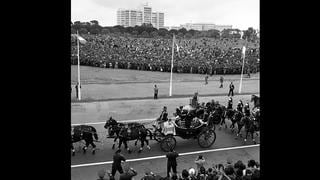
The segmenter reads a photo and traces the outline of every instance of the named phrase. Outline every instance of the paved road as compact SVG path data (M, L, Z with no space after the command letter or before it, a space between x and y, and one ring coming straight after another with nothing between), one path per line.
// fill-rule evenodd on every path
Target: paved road
M124 101L114 101L83 103L73 103L71 107L72 109L71 124L103 122L110 116L112 116L119 121L123 120L140 119L153 118L158 116L163 106L167 106L169 111L169 115L173 113L175 108L180 105L184 105L189 102L189 98L180 98L176 99L140 100ZM83 155L80 150L71 160L71 164L75 165L91 163L111 161L112 155L115 151L111 149L112 143L112 139L104 139L106 131L103 127L104 124L95 124L94 127L96 127L102 143L97 143L98 150L96 154L92 155L89 150L87 154ZM247 160L252 158L259 161L259 147L254 147L250 148L233 150L226 150L215 152L204 153L204 154L208 161L212 162L225 161L230 155L235 160L240 159L247 163ZM235 139L235 135L225 128L221 130L216 130L217 139L213 146L208 149L216 149L254 144L250 141L245 143L240 139ZM166 159L160 159L135 162L131 162L130 165L137 169L140 174L137 178L140 179L146 167L152 167L152 171L165 176L165 168ZM95 166L71 168L72 179L93 179L97 177L98 170L103 169L110 169L110 164L106 164ZM130 143L134 151L132 154L124 153L127 159L133 159L147 157L160 156L164 154L161 150L157 142L150 141L151 151L145 149L141 155L137 153L138 147L134 147L133 142ZM185 140L177 137L177 144L176 151L180 153L204 150L198 146L197 141L194 139ZM181 172L182 168L188 168L192 165L196 155L188 155L179 158L179 164L178 171ZM222 104L226 104L227 98L226 96L215 97L200 97L200 102L206 102L212 99L218 101ZM245 102L249 102L250 95L234 96L234 103L241 99ZM257 141L259 144L259 137Z

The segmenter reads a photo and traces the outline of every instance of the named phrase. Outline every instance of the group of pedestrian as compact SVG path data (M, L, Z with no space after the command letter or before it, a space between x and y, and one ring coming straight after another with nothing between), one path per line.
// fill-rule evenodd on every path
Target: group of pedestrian
M232 80L229 86L229 90L228 95L229 96L233 97L234 95L234 88L235 88L233 83ZM158 96L159 90L157 86L158 85L154 85L154 99L158 99ZM221 75L220 80L220 84L219 88L223 88L223 83L224 79ZM205 85L209 84L208 83L208 75L206 75L205 78Z
M171 72L171 46L172 39L156 37L151 38L119 37L99 34L95 35L91 34L82 34L82 37L88 42L81 46L80 57L80 61L81 65L92 66L106 68L132 69L139 70L152 71ZM174 65L173 70L174 73L213 74L240 74L242 65L241 53L241 49L244 44L247 44L245 72L249 70L255 72L259 72L259 43L244 42L244 40L228 39L200 38L183 39L177 38L177 44L181 47L178 53L176 53L174 58L179 63ZM71 43L71 64L77 64L77 43L76 39L72 38Z
M206 169L207 163L203 155L198 155L195 161L196 168L183 169L180 176L177 172L178 163L177 162L177 158L179 157L179 153L175 152L173 148L166 154L167 162L167 166L166 177L162 177L153 173L149 168L145 169L145 173L141 180L154 180L158 179L183 180L243 180L251 179L249 180L256 180L260 179L260 166L258 162L254 160L249 160L247 166L240 160L233 164L232 159L228 157L226 164L214 164ZM119 180L131 180L139 173L131 167L130 167L125 158L121 153L120 149L115 152L113 158L112 169L111 173L101 169L98 173L99 179L97 180L108 180L105 178L105 174L108 174L110 180L115 180L115 176L116 172L120 172Z

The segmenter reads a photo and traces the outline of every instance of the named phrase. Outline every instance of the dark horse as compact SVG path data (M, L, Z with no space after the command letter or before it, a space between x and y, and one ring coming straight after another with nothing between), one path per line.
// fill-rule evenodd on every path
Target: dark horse
M149 148L150 150L149 142L147 139L148 132L150 136L150 139L152 139L152 133L141 124L137 123L130 123L126 124L122 123L119 123L115 120L111 118L110 119L106 121L105 127L103 128L108 129L108 133L109 137L114 137L114 142L112 148L113 150L115 146L115 142L119 139L119 143L118 147L120 150L122 143L123 143L128 152L131 153L131 151L128 147L127 142L128 141L136 140L135 145L137 145L137 141L141 141L141 146L138 152L140 153L142 150L144 146L144 142L146 142L148 150Z
M254 103L254 107L252 109L256 108L260 108L260 97L256 96L257 95L252 95L251 98L251 103L252 101Z
M71 138L71 147L73 157L75 154L73 143L83 140L85 141L85 145L83 148L83 153L86 153L87 148L90 144L92 147L92 154L95 154L95 149L96 145L94 143L94 139L98 142L98 137L96 129L94 127L87 125L78 125L72 127ZM93 140L93 136L94 138Z
M238 128L237 137L238 137L240 132L243 126L245 129L246 135L244 140L246 143L247 139L249 132L254 143L256 143L254 136L254 133L256 130L253 117L251 116L243 116L240 121L237 121Z
M238 131L237 135L239 134L241 129L242 129L243 125L244 125L243 122L241 122L242 117L244 116L242 112L240 111L234 110L233 116L232 116L230 120L231 120L231 124L230 127L232 132L234 131L235 125L236 123L238 127Z

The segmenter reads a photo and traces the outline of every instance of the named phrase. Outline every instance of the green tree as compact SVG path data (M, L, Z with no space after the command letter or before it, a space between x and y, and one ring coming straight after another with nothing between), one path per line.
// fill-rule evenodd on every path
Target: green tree
M104 27L101 31L101 34L109 34L110 33L109 29L105 28Z
M180 32L179 31L177 37L183 38L184 36L184 34Z
M71 34L76 34L77 33L76 29L72 28L71 29Z
M189 39L190 38L192 38L192 34L189 32L188 31L185 35L185 37Z
M168 32L172 35L173 34L177 35L178 33L179 32L175 29L172 29Z
M99 25L99 22L97 20L93 20L89 22L93 25Z
M145 31L143 31L140 35L141 37L148 38L149 37L149 33Z
M81 28L79 31L80 34L87 34L88 32L86 28Z
M182 28L178 30L178 32L183 34L184 36L188 31L184 28Z
M168 30L164 28L160 28L158 31L158 35L163 37L167 35L165 34L168 34Z
M220 31L215 29L211 29L210 31L209 29L207 33L208 37L215 38L219 38L220 36Z
M134 30L131 34L135 36L136 38L139 33L137 32L139 31Z
M151 37L155 37L153 38L158 37L158 32L157 31L153 31L152 33L151 31L151 35L150 33Z

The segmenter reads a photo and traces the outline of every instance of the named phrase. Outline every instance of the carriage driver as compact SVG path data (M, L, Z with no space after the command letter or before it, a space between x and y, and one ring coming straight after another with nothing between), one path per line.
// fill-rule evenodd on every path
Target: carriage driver
M168 120L168 116L167 107L165 106L164 105L163 110L161 113L159 120L163 122Z

